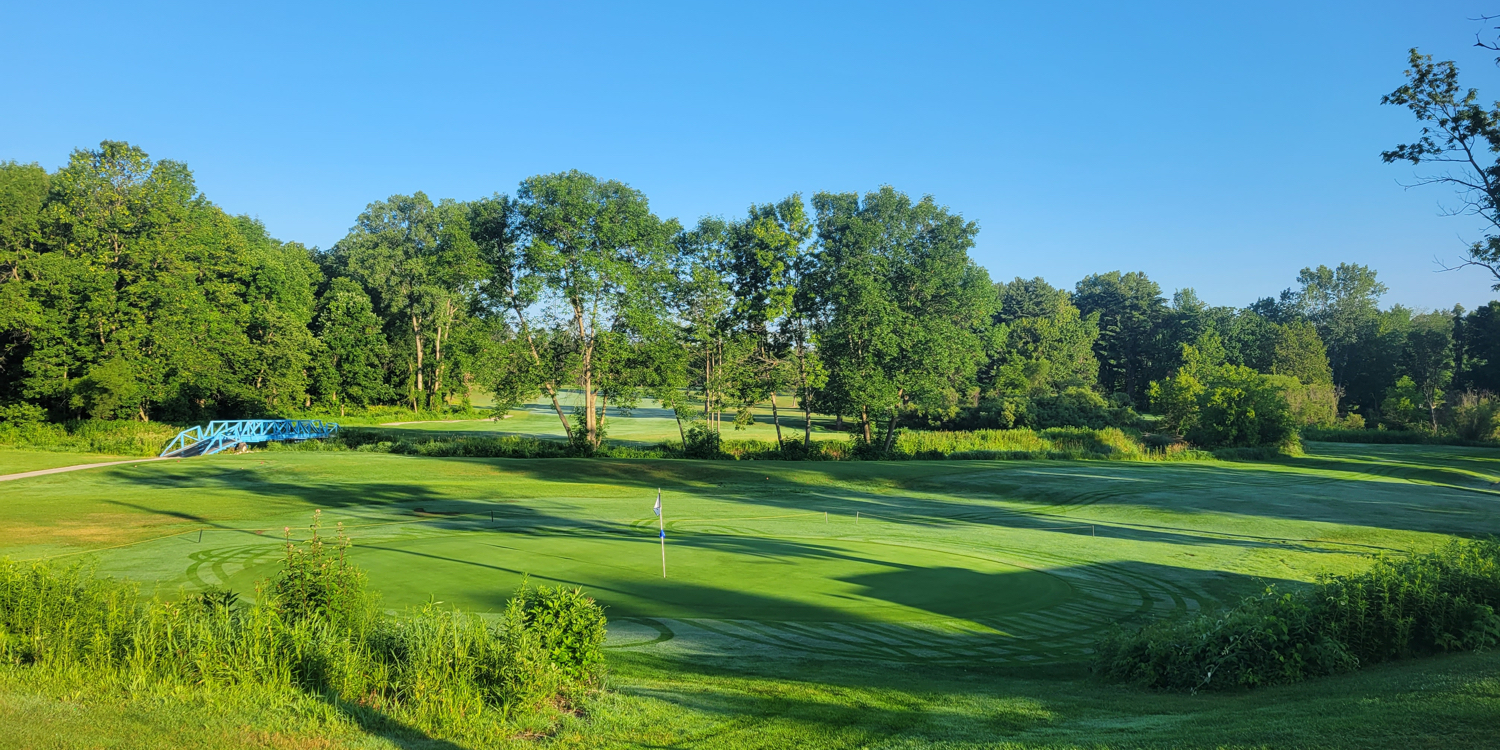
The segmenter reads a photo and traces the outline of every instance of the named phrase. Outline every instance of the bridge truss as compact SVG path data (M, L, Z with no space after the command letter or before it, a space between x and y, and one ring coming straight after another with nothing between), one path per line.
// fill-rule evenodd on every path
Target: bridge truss
M161 457L209 455L244 445L265 443L271 441L295 441L333 437L339 430L338 424L321 420L229 420L225 421L212 421L205 427L194 426L179 433L161 452Z

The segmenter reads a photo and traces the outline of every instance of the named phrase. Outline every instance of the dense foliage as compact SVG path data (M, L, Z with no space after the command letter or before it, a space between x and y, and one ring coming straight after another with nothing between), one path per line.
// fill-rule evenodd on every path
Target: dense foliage
M363 574L344 558L348 541L341 533L330 544L318 536L316 520L310 541L288 541L282 567L272 579L261 583L255 603L245 603L237 593L218 588L176 599L144 598L130 582L95 575L83 567L0 561L0 666L133 689L149 686L249 687L299 689L331 701L356 705L429 730L458 730L490 713L502 716L513 710L557 700L597 686L602 674L605 621L600 606L577 590L521 587L496 622L432 605L394 615L382 610L363 586Z
M800 410L800 441L776 418L777 450L789 457L817 452L810 435L814 409L849 425L860 455L898 454L902 429L1162 428L1206 449L1290 446L1301 428L1362 427L1495 439L1493 393L1500 390L1500 305L1426 313L1378 305L1385 288L1372 269L1353 264L1302 269L1295 287L1243 309L1209 306L1187 288L1168 296L1142 272L1093 274L1064 290L1037 278L997 283L969 256L979 227L929 197L916 200L887 186L869 194L825 193L752 206L742 219L705 218L690 228L655 215L640 190L575 171L527 178L514 193L465 202L401 194L369 204L344 239L325 251L275 240L253 219L229 216L198 192L187 166L108 141L50 174L36 165L0 163L0 441L78 447L96 420L185 422L260 415L336 414L353 419L399 405L418 413L465 408L475 387L490 392L501 409L538 397L550 401L575 455L603 451L611 419L651 397L676 414L683 455L720 455L725 421L744 427L757 404ZM562 405L563 390L582 396L571 410ZM1142 422L1145 411L1166 415L1162 422Z
M1445 652L1488 649L1500 644L1500 543L1492 542L1456 542L1429 554L1379 560L1368 572L1329 578L1309 588L1286 593L1271 588L1230 610L1181 620L1160 621L1133 632L1121 631L1104 640L1096 650L1095 671L1106 679L1171 690L1218 690L1284 684L1352 670L1384 661Z

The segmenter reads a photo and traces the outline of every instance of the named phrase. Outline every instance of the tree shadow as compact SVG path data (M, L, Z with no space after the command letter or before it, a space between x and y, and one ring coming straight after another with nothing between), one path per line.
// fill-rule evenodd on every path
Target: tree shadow
M433 736L413 726L404 723L383 712L339 699L336 695L312 691L308 693L321 700L358 726L365 733L382 739L401 750L466 750L463 746Z

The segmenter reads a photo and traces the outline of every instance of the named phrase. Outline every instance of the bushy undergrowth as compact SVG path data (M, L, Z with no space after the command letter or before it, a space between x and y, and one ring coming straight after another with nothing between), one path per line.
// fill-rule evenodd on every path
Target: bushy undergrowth
M302 418L332 420L344 425L365 426L376 426L391 422L447 421L494 418L498 414L490 409L479 409L468 405L458 404L440 406L435 408L416 410L404 405L374 405L359 407L348 407L341 414L339 409L318 408L302 410L288 414L286 418Z
M1500 442L1493 440L1480 440L1462 437L1454 434L1436 434L1412 430L1321 428L1308 427L1302 430L1301 435L1304 440L1322 442L1387 444L1418 444L1490 447L1500 446Z
M0 423L0 446L12 448L66 452L99 453L132 456L155 456L183 428L166 423L119 420L84 420L59 423L36 421L8 420Z
M1101 642L1096 650L1094 670L1107 680L1171 690L1219 690L1283 684L1349 671L1384 661L1447 652L1494 648L1500 639L1500 542L1454 542L1430 554L1380 559L1365 573L1327 578L1311 587L1293 592L1279 592L1273 587L1229 610L1182 620L1161 621L1132 632L1119 631Z
M462 435L414 440L394 430L348 428L331 440L269 445L270 450L375 452L438 457L497 458L561 458L585 455L614 458L660 458L683 459L836 461L855 460L945 460L1104 459L1143 460L1205 459L1218 455L1192 449L1181 443L1153 443L1135 432L1112 428L1097 429L1064 427L1043 430L899 431L891 453L882 452L881 445L839 439L814 441L810 447L793 438L778 446L775 441L715 439L698 436L685 446L675 441L642 447L609 443L585 454L566 442L521 436L482 436ZM1278 449L1249 455L1221 456L1232 460L1261 459L1284 455Z
M302 545L289 541L280 573L257 588L257 601L247 605L229 591L213 591L174 599L146 598L133 583L96 575L79 564L67 567L0 561L0 665L23 677L85 679L92 684L135 690L144 687L298 689L323 698L373 710L428 731L456 732L482 719L502 720L516 709L573 698L599 684L606 621L598 604L576 589L521 587L495 622L433 604L396 614L384 612L364 588L362 575L345 559L346 539L340 534L331 544L316 536Z

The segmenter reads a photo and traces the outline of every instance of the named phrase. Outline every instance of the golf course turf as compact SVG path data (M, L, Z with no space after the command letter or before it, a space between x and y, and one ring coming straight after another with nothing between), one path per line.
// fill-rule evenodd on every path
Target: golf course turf
M315 509L328 529L342 522L354 542L353 557L390 608L431 603L495 612L522 581L580 586L608 607L612 687L585 716L567 718L548 735L561 744L720 747L991 746L1368 746L1372 743L1484 746L1496 740L1479 728L1500 718L1495 656L1484 654L1412 662L1291 688L1213 696L1167 696L1092 683L1085 672L1091 645L1109 627L1219 607L1270 585L1289 586L1368 566L1371 555L1431 549L1450 537L1500 533L1500 452L1488 448L1309 443L1307 457L1274 462L952 461L803 463L746 461L446 459L372 453L271 451L109 467L0 483L8 523L0 552L14 559L92 559L102 572L138 579L166 594L223 584L248 597L277 562L285 529L302 539ZM396 731L284 721L286 737L326 736L353 746L453 746ZM7 687L0 727L38 721L76 722ZM3 451L0 474L46 464L35 453ZM666 578L652 505L660 487L666 514ZM174 721L170 705L136 720L150 726ZM283 721L257 709L257 719L222 718L228 724ZM1365 699L1387 702L1384 712L1361 708ZM208 732L229 747L244 737Z

